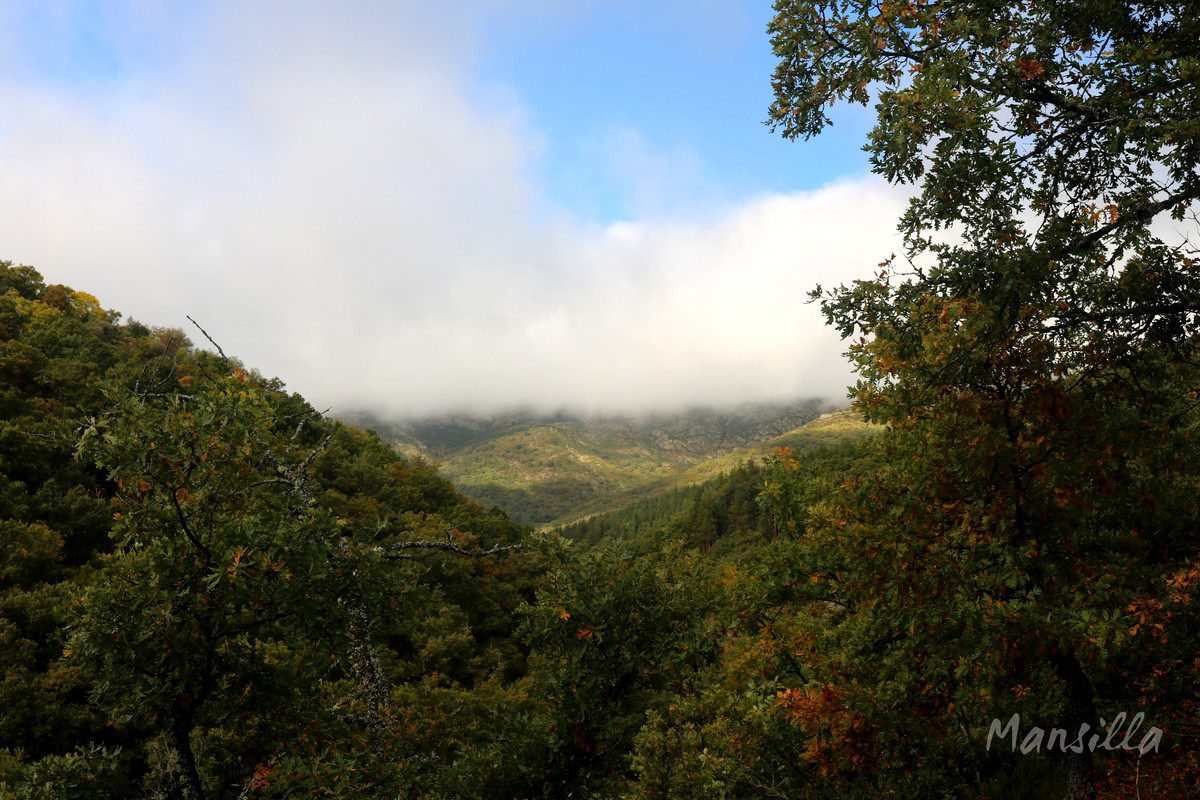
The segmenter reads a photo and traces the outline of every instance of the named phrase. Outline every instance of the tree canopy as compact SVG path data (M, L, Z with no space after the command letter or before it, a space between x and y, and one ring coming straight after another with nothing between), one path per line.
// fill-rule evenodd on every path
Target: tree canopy
M812 658L809 681L781 700L802 729L820 737L838 729L849 742L820 751L841 768L920 777L920 791L973 792L988 784L981 736L991 719L1021 711L1072 730L1142 707L1154 708L1163 726L1198 671L1192 652L1197 616L1190 592L1198 562L1193 488L1200 473L1196 436L1200 302L1195 235L1200 123L1200 15L1194 3L779 2L771 28L778 64L769 121L787 137L812 137L829 124L828 109L835 101L874 102L878 120L866 146L875 170L890 181L917 185L901 226L908 250L881 265L877 277L813 296L845 337L858 374L856 409L890 428L879 444L882 466L825 486L798 514L800 566L811 578L811 610L820 620L800 658ZM1102 784L1091 753L1068 753L1046 768L1068 797L1094 797ZM1188 764L1195 734L1176 724L1173 757ZM951 760L977 767L942 776L929 764ZM916 738L939 743L928 749L909 745Z
M1191 344L1200 294L1197 274L1195 201L1200 195L1200 98L1193 89L1200 78L1200 14L1195 3L834 3L781 2L771 26L779 60L769 121L787 137L813 136L828 124L827 108L839 99L865 103L876 97L877 123L866 146L876 171L891 181L918 184L919 190L901 224L920 280L892 290L901 299L924 291L945 297L984 297L1003 314L1002 325L1038 306L1040 337L1054 347L1053 360L1064 367L1084 371L1093 358L1125 358L1149 338L1168 350ZM862 283L853 301L829 306L841 332L899 322L877 317L889 305ZM949 228L959 240L934 235Z

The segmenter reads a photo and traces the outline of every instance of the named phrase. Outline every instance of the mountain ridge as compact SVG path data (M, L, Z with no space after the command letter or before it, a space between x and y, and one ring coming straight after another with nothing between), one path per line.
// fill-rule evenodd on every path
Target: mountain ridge
M439 471L471 498L498 506L524 524L549 527L580 517L579 512L594 513L640 499L657 490L700 481L743 460L765 456L801 428L829 414L831 406L819 400L802 400L791 403L749 403L727 407L696 407L673 413L663 412L641 415L576 415L563 411L545 414L522 410L489 415L448 414L412 420L387 420L365 413L341 415L341 421L375 431L382 440L404 455L438 462ZM845 438L843 430L832 438ZM807 442L812 433L801 436Z

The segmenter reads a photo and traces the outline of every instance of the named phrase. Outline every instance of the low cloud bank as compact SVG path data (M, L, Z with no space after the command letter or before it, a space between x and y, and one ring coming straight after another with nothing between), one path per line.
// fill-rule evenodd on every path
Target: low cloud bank
M450 52L470 52L471 42L447 29L444 22L386 12L340 16L331 11L292 15L243 11L238 3L163 44L161 32L154 58L170 60L151 69L129 53L111 81L84 85L31 77L15 67L12 42L0 85L6 120L0 130L0 216L4 221L4 257L38 267L48 279L95 293L103 304L149 324L186 328L185 314L197 318L224 348L269 375L277 375L320 407L411 415L453 410L491 411L520 405L588 411L628 411L803 397L843 398L851 378L841 343L805 298L810 288L865 277L899 245L894 230L904 197L874 177L848 180L813 192L748 198L693 218L643 219L597 228L549 205L531 178L540 142L516 98L486 91Z

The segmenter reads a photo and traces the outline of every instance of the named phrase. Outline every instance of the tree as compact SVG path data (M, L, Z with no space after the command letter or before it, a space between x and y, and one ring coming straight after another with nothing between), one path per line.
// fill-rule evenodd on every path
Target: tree
M1019 4L972 0L953 2L802 2L779 0L770 28L779 60L770 123L790 138L818 134L829 121L824 109L841 98L865 104L874 90L878 97L878 121L866 147L875 170L891 181L923 183L902 228L919 249L923 230L956 224L972 244L1015 252L1021 244L1034 244L1049 256L1068 259L1059 270L1081 295L1088 287L1081 274L1099 253L1110 268L1127 253L1144 254L1156 250L1146 228L1163 211L1179 220L1199 194L1200 101L1193 89L1200 76L1200 23L1195 2ZM1178 257L1172 274L1124 288L1144 292L1144 303L1091 321L1133 320L1151 312L1185 314L1194 307L1194 284L1186 279L1192 269ZM1040 215L1038 234L1023 234L1022 215ZM1081 308L1080 323L1102 309Z
M203 730L208 758L223 787L270 754L269 744L284 730L311 721L312 691L326 664L316 654L337 649L320 633L325 627L338 628L338 578L331 567L337 542L335 521L308 502L302 474L310 458L288 459L289 441L273 433L275 413L265 394L241 371L210 378L192 394L111 388L113 408L86 431L81 446L118 488L112 535L116 548L78 605L79 625L67 648L94 676L92 698L122 725L160 731L185 798L199 800L212 794L196 752L196 738ZM263 711L271 709L270 729Z
M866 147L875 170L893 182L920 182L920 191L900 224L912 254L933 253L936 266L894 292L898 302L912 303L924 292L944 297L979 296L1003 312L997 324L1013 326L1025 305L1036 303L1049 316L1039 322L1039 336L1055 346L1054 363L1083 370L1095 357L1122 358L1148 341L1173 350L1190 347L1200 291L1194 242L1166 242L1158 236L1167 214L1195 233L1195 201L1200 195L1200 99L1193 89L1200 76L1200 20L1195 2L1058 4L1045 2L804 3L780 0L771 28L779 61L770 122L787 137L814 136L829 122L824 110L840 98L866 103L873 88L878 96L878 121ZM885 306L893 293L882 280L877 292L866 282L827 309L844 334ZM956 247L935 240L930 232L952 227L964 242Z
M780 707L806 735L819 739L844 721L877 755L854 766L951 792L973 792L1002 770L982 753L987 722L1019 709L1074 731L1139 703L1153 708L1176 745L1165 754L1190 770L1186 727L1170 727L1165 708L1185 701L1197 668L1189 648L1198 627L1191 595L1197 565L1195 484L1200 471L1196 437L1200 302L1195 209L1200 193L1200 12L1195 3L802 2L779 0L771 27L777 57L771 123L787 137L815 136L830 122L825 111L835 101L876 102L878 120L867 145L874 169L892 182L919 184L903 220L908 272L887 260L876 278L815 296L843 336L856 336L849 353L861 378L854 390L857 410L890 428L879 444L883 466L826 484L797 521L816 644L802 648L812 667L807 682L780 696ZM1094 797L1099 788L1088 751L1045 759L1047 779L1072 797ZM844 768L863 751L844 743L817 752ZM952 758L976 768L940 773L932 764ZM837 697L835 720L817 699Z
M575 559L558 539L544 542L541 548L553 562L539 588L537 602L527 606L524 633L532 645L530 680L549 705L533 718L521 750L531 751L521 776L505 796L609 797L632 776L630 757L638 731L654 711L664 711L673 699L690 692L704 668L715 658L719 639L713 625L714 598L703 582L703 563L680 542L665 543L660 552L635 556L620 543L608 542Z

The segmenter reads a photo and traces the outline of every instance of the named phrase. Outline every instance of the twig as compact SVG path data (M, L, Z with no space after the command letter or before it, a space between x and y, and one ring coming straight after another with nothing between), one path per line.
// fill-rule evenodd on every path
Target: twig
M223 351L223 350L208 333L204 328L199 325L190 315L185 315L188 320L192 323L217 350L217 351L220 356L226 363L228 365L230 360Z

